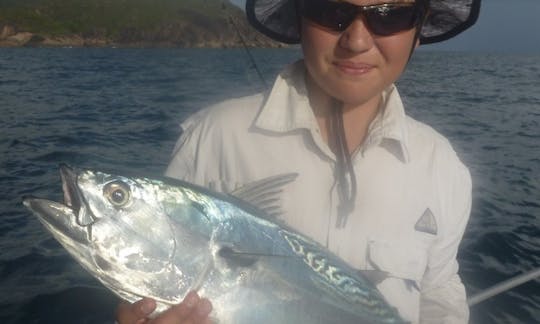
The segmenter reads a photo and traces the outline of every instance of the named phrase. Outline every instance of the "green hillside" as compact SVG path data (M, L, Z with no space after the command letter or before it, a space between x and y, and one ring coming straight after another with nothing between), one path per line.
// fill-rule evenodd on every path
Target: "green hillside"
M248 25L243 11L225 0L13 0L1 0L0 5L0 42L8 43L20 39L26 40L23 45L45 46L77 40L83 44L89 44L137 46L209 46L241 46L240 33L249 46L274 46L275 44L252 30Z

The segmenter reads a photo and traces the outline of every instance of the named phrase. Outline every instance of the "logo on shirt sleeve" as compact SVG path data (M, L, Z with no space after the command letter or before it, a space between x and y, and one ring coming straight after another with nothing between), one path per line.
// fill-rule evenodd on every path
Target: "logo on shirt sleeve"
M414 227L416 231L422 232L434 235L436 235L438 230L437 228L437 224L435 218L433 214L429 208L428 207L416 223Z

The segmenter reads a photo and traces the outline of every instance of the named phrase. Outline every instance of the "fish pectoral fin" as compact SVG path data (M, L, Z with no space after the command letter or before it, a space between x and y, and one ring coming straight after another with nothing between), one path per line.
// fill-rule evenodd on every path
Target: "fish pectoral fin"
M258 262L259 256L251 254L246 253L242 253L234 250L230 247L223 247L218 251L218 255L225 260L228 265L232 267L249 267Z
M238 188L228 194L243 201L265 212L268 217L277 219L282 215L281 204L281 194L284 186L292 182L298 177L298 173L287 173L268 177L263 179L248 183L239 188Z
M239 251L229 246L221 247L217 254L226 261L229 266L234 267L250 267L254 265L258 261L265 258L289 258L294 256L288 255L283 255L263 253L251 252Z

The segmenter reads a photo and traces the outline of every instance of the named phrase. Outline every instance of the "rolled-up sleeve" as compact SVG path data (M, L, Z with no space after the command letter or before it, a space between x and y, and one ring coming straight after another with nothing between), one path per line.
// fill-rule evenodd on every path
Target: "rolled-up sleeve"
M469 219L471 207L471 194L472 188L470 172L458 159L451 168L445 168L446 172L440 175L439 180L442 193L446 193L441 199L441 204L443 208L443 215L440 219L439 236L429 251L428 265L422 281L420 312L420 323L468 323L469 311L466 299L466 292L463 284L458 274L458 263L456 258L459 246ZM452 157L449 161L456 161L457 157Z

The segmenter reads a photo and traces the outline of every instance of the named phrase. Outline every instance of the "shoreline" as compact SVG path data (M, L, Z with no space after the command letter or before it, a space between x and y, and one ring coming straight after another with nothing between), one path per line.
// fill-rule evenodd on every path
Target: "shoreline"
M232 37L226 37L218 35L202 35L199 37L193 37L185 38L177 37L174 39L161 38L152 40L150 36L149 39L127 40L121 41L106 37L85 37L77 34L63 35L47 35L25 31L18 31L12 26L6 25L0 31L0 48L36 47L59 48L69 47L82 48L88 47L91 48L144 48L148 47L165 48L240 48L244 47L255 48L282 48L290 46L270 40L263 36L259 36L248 39L240 39L236 36Z

